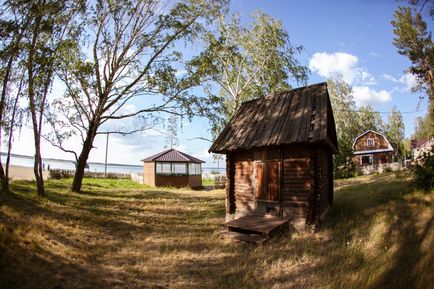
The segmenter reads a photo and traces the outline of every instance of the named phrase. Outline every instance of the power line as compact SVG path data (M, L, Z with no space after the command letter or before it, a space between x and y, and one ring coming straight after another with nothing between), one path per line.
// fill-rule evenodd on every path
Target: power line
M421 112L429 106L427 106L422 108L421 108L417 110L411 111L404 111L402 112L398 110L397 112L401 113L402 114L407 114ZM333 109L333 111L348 112L352 112L361 113L365 111L360 110L341 110ZM390 111L372 111L370 112L384 114L388 114L393 113Z

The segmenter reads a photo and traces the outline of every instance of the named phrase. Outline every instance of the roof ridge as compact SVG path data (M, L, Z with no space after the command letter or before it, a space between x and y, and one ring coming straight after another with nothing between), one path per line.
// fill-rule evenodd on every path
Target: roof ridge
M141 161L145 162L149 162L156 161L160 158L165 157L163 156L167 155L171 153L176 155L174 156L172 155L173 160L171 160L176 162L176 161L195 162L205 162L201 160L178 150L174 148L170 148L146 158L142 159ZM176 160L176 158L178 158L181 160ZM166 160L169 161L171 161L170 160Z
M264 99L273 98L285 94L299 90L309 89L315 87L326 85L327 85L327 82L319 82L321 83L316 83L301 87L299 87L291 89L276 93L271 93L266 95L251 99L243 101L241 104L241 105L255 101L261 100Z

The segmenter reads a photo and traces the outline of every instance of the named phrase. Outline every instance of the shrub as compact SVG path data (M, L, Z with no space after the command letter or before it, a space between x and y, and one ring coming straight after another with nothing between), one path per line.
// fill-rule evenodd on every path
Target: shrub
M393 171L391 167L386 167L384 170L385 173L389 173Z
M416 164L413 169L414 179L416 186L426 191L428 191L434 188L434 146L433 146L430 153L425 153L419 161Z

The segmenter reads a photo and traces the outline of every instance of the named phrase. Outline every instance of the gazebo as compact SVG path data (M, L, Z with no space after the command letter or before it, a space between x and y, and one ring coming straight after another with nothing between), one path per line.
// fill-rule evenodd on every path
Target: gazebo
M202 186L201 171L201 164L205 162L201 160L172 148L143 159L144 165L144 174L143 183L147 185L154 186L190 187L198 187Z

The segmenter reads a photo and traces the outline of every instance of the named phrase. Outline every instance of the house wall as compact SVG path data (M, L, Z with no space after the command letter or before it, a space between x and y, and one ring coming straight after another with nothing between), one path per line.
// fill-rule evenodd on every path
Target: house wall
M314 174L315 184L313 196L313 199L310 203L312 207L308 210L308 223L319 223L324 219L325 215L333 200L333 184L333 176L332 165L329 164L332 162L332 158L331 153L326 150L322 149L317 149L314 153L313 159L314 165Z
M202 185L202 176L200 175L190 175L189 178L189 187L193 187L191 188L197 187L201 187Z
M386 149L388 148L388 144L386 140L382 135L370 131L358 139L357 140L354 146L354 151L360 151L373 150ZM374 146L368 146L367 143L367 139L371 139L370 138L374 139Z
M254 150L228 154L227 159L227 201L226 205L227 213L235 218L251 213L267 213L279 215L293 219L300 218L304 219L309 223L319 220L319 216L328 208L332 201L332 185L331 154L323 149L309 149L305 146L291 146L280 149L270 149ZM258 170L262 168L257 164L278 161L280 166L279 173L282 179L274 181L279 190L279 201L257 199L257 194L259 186L257 182ZM267 185L274 180L268 180Z
M180 187L198 187L202 186L202 182L201 175L190 175L192 176L186 175L177 176L169 175L155 175L155 186Z
M162 175L155 175L155 186L178 187L188 187L189 185L189 177L188 175L182 176Z
M300 218L307 219L309 208L309 204L312 200L312 194L315 183L314 180L313 169L311 159L311 152L305 148L289 148L284 151L283 160L283 185L282 196L283 200L282 204L283 206L282 210L283 216L293 218Z
M143 180L143 184L145 184L151 186L155 186L155 162L144 162L144 169Z
M361 155L353 155L352 159L354 163L358 166L361 166L361 157L364 156L368 155L372 155L373 161L373 165L383 164L388 163L392 163L393 161L393 152L383 152L381 153L373 153L371 154L369 153Z

